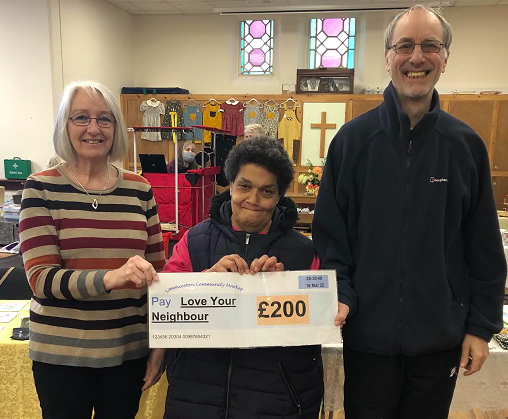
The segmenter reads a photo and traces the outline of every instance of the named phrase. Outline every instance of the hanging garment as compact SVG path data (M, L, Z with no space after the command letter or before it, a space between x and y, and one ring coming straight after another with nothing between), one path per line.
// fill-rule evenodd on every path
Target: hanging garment
M193 125L203 125L203 113L199 110L200 104L193 105L185 104L185 110L183 115L184 123L184 127L189 127ZM192 132L186 132L184 135L185 139L189 141L192 140L203 141L203 130L199 129L193 128Z
M203 113L203 125L206 126L213 127L221 129L222 127L222 114L223 113L219 112L220 108L220 103L217 103L214 105L207 103L205 109ZM204 135L204 143L211 143L211 133L205 130Z
M288 109L287 105L288 104L284 103L284 108L285 112L281 120L278 125L278 138L282 138L284 141L284 147L293 163L297 165L297 157L293 155L293 140L300 140L301 134L301 122L297 119L295 110L296 110L297 103L294 104L294 108Z
M172 99L166 102L166 110L162 126L171 127L183 127L183 114L181 105L180 101ZM162 139L170 139L170 132L162 132ZM176 133L173 132L172 135L173 142L175 142L177 138Z
M217 184L224 187L230 185L224 173L224 164L230 150L235 146L237 138L236 136L225 135L221 134L217 134L216 137L215 147L216 151L216 166L221 166L221 172L217 175L216 180Z
M160 115L163 115L165 113L165 109L164 104L159 101L154 101L150 100L148 101L144 101L141 103L140 110L144 112L143 119L143 126L156 127L160 127ZM161 141L161 132L147 132L145 131L141 133L141 138L145 140L152 141Z
M233 136L237 136L244 135L244 129L243 116L242 114L244 109L243 104L239 102L235 104L229 104L225 102L219 107L223 110L222 121L222 129L230 131L226 134Z
M277 139L277 133L279 114L279 104L269 105L267 101L263 107L264 111L261 115L261 123L268 137L273 139Z
M247 104L244 108L244 126L246 126L252 124L259 124L260 122L261 117L261 113L259 104L253 104L247 103Z

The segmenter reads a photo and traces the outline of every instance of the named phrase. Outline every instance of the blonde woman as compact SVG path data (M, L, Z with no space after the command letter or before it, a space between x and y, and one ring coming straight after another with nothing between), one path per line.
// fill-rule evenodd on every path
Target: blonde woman
M147 338L146 301L146 286L158 279L156 271L161 269L165 262L160 225L151 187L145 179L133 173L114 166L108 162L122 160L127 150L127 135L119 107L112 93L102 85L92 82L70 84L65 90L58 113L54 133L55 152L64 162L29 177L24 188L19 229L25 270L33 293L30 309L30 330L29 355L33 362L33 375L44 419L89 419L94 409L96 418L114 418L135 419L142 390L156 383L162 372L162 359L150 354Z

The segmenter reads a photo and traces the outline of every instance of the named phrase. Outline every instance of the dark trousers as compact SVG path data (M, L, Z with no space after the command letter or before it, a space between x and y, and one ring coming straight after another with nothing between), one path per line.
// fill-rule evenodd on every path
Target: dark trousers
M344 366L345 372L344 401L345 415L346 419L447 419L456 382L461 351L461 346L453 349L434 353L411 357L402 355L390 356L384 356L357 351L344 347Z
M147 362L147 357L140 359L126 362L119 366L100 368L76 367L55 365L34 361L32 369L36 388L40 402L44 419L91 419L93 408L95 412L94 419L134 419L138 410Z

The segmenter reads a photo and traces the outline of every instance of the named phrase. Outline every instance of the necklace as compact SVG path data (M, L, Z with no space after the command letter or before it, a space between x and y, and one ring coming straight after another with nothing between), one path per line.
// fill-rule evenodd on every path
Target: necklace
M98 207L98 202L97 200L104 192L109 183L110 177L109 170L109 166L108 169L108 175L107 182L100 194L99 194L97 198L94 198L89 194L87 190L81 183L77 178L74 172L72 165L71 164L71 169L74 177L77 182L85 192L92 201L92 207L93 207L95 211Z

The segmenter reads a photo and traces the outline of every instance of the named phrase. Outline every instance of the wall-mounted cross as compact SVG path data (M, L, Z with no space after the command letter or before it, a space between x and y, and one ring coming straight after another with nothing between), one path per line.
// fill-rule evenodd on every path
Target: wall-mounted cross
M326 121L326 112L321 112L321 123L317 124L313 123L311 123L311 128L314 129L319 129L321 130L320 135L320 158L324 158L325 148L325 137L326 129L336 129L336 124L327 124Z

